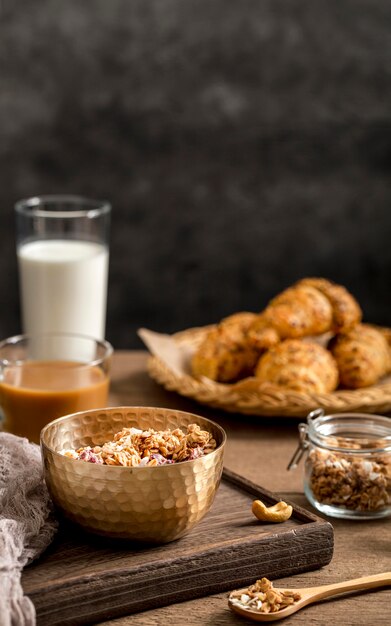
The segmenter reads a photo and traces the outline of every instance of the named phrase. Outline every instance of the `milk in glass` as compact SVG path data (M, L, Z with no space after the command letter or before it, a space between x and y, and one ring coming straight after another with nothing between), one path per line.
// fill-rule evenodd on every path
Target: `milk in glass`
M109 256L107 246L89 241L58 239L30 241L19 245L17 251L20 276L24 332L30 334L54 332L75 333L86 335L100 339L104 338L105 328L108 263Z

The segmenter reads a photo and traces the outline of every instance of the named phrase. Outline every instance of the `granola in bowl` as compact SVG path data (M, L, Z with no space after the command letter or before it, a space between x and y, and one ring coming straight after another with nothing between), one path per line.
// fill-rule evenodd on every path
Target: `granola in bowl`
M157 544L166 543L182 537L201 520L210 509L221 480L226 434L220 425L202 416L174 409L157 407L116 406L84 411L59 418L46 426L41 433L41 446L46 483L55 506L64 515L90 532L114 538Z
M124 428L113 436L112 440L96 446L86 446L75 449L69 449L61 450L61 454L72 459L93 463L116 466L133 467L157 466L182 462L197 459L215 450L216 442L210 432L201 429L199 425L194 423L187 426L187 433L183 432L180 428L163 430L158 431L151 428L144 430L132 427Z

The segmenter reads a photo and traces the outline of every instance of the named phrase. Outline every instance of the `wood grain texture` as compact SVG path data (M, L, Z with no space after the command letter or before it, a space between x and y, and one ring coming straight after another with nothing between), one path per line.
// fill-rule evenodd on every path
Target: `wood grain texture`
M282 577L275 581L276 586L288 588L297 588L311 585L316 586L341 581L371 573L379 573L389 568L391 557L390 541L391 537L391 525L383 520L366 523L358 523L341 520L333 520L335 544L333 560L321 569L291 576ZM300 612L284 619L282 626L389 626L391 614L391 592L388 588L370 592L355 594L333 599L307 607ZM158 626L176 624L183 626L248 626L252 623L235 615L229 610L227 601L228 593L224 592L172 605L117 619L104 622L104 626ZM282 493L283 497L311 510L310 506L302 494Z
M273 578L318 568L331 560L333 549L333 531L331 525L295 504L292 519L283 524L268 524L257 521L251 513L251 502L257 497L272 505L279 497L225 469L222 482L212 509L203 521L183 539L163 546L149 547L105 541L101 538L92 538L70 525L64 524L60 535L49 553L36 564L25 570L23 581L24 589L34 603L41 626L61 624L90 624L102 620L230 589L248 584L259 575Z

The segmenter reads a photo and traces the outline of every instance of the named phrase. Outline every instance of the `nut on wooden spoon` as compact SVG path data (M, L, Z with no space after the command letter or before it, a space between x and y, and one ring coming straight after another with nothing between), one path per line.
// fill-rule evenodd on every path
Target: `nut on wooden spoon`
M248 619L261 622L280 620L300 610L309 604L347 592L369 589L379 587L391 586L391 572L385 572L385 573L363 577L347 581L314 587L298 588L293 591L279 588L272 588L271 591L281 594L288 593L292 595L294 593L295 597L300 596L300 598L287 606L274 612L262 612L262 606L259 609L250 607L246 608L238 602L238 598L243 597L249 589L247 588L235 591L230 594L228 601L229 606L232 611Z

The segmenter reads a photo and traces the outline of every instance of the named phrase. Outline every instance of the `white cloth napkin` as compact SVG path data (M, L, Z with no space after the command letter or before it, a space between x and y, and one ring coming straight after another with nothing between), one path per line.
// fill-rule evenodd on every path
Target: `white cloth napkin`
M6 433L0 433L0 626L34 626L36 622L35 609L30 599L24 595L21 583L21 574L23 567L37 557L45 550L52 540L57 528L57 523L50 512L50 499L43 478L43 470L39 446L31 443L26 439Z

